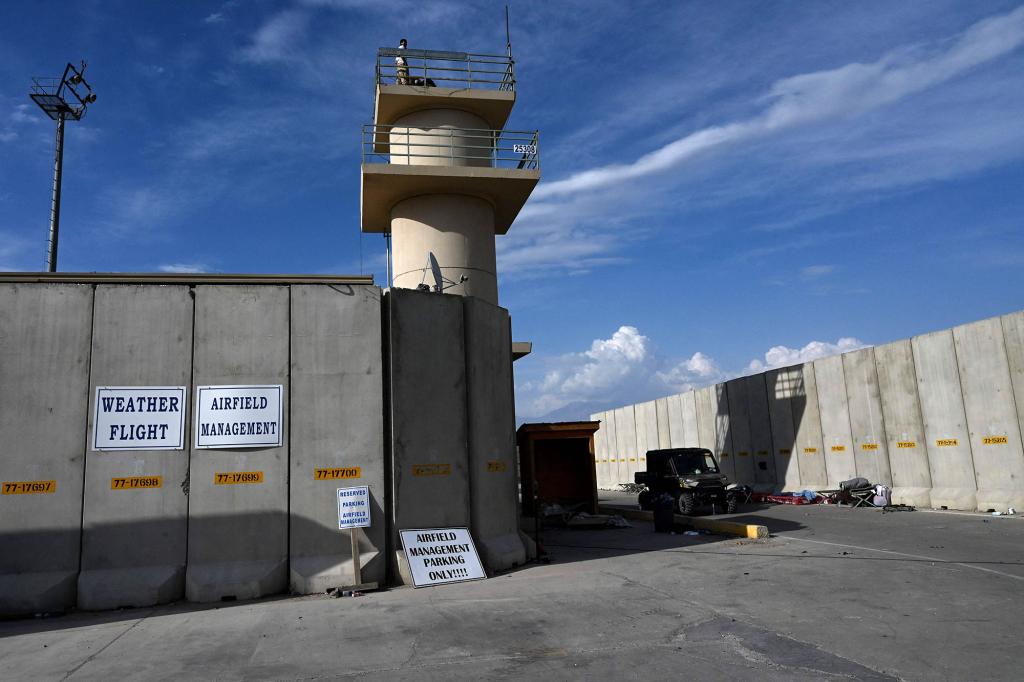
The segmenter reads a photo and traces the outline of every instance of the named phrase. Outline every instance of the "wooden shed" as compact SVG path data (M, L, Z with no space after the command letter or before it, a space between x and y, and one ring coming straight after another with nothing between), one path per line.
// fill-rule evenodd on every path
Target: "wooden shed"
M517 443L519 450L520 474L523 514L529 516L534 515L534 499L573 508L583 503L581 510L596 515L598 502L594 454L594 434L600 426L599 421L578 421L580 422L535 423L522 424L517 431Z

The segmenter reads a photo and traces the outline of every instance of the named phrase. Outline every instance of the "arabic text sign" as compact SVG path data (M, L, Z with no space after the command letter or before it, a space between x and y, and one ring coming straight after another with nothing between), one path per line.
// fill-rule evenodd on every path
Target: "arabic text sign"
M185 387L119 387L97 386L95 395L93 439L93 449L98 451L111 450L141 450L184 449Z
M339 530L354 528L362 528L371 526L370 503L370 497L367 485L358 487L342 488L337 489L338 503L338 526Z
M400 534L406 557L410 567L415 587L482 579L486 576L468 528L443 528L439 529L419 529L401 530Z
M283 385L247 386L232 386L201 386L197 388L195 423L195 448L206 448L278 447L282 445L282 401Z

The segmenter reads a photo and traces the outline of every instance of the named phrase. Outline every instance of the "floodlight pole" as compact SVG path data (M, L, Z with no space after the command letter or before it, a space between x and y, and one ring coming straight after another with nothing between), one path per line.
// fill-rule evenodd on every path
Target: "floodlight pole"
M56 127L55 156L50 223L47 247L47 259L46 264L48 272L57 272L57 255L59 232L62 174L63 149L65 118L65 113L61 111L57 114Z

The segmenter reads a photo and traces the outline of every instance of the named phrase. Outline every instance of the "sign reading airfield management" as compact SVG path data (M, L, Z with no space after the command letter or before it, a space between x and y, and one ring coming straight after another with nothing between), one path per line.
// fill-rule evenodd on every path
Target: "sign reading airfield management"
M93 449L97 451L120 450L179 450L184 448L185 387L119 387L97 386L95 396L93 430Z
M276 447L282 445L282 385L226 385L222 386L201 386L197 388L195 416L195 448L227 448Z
M487 578L484 571L468 528L441 528L437 529L413 529L400 531L401 540L412 575L415 587L482 579Z

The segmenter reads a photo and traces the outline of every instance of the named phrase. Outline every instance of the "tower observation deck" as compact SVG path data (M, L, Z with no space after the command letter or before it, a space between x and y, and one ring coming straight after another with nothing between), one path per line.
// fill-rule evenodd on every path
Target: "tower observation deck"
M361 230L392 234L393 286L411 289L432 281L427 256L433 252L445 278L455 284L447 291L498 303L494 235L507 233L541 176L537 131L504 130L515 101L516 84L513 57L427 50L380 48L377 55L374 123L362 127Z

